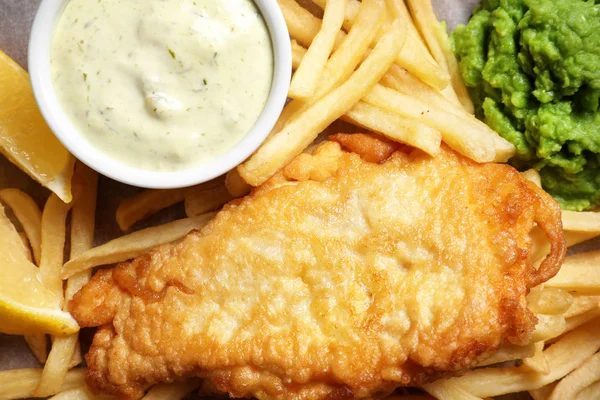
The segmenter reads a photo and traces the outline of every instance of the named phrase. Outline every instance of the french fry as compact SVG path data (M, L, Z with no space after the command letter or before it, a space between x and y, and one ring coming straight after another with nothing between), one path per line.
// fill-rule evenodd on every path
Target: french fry
M448 36L444 28L437 19L433 11L431 0L408 0L407 2L414 20L431 53L439 66L447 72L450 76L453 90L460 102L467 111L472 114L475 111L468 92L460 74L457 61L451 49ZM395 0L399 2L402 0Z
M480 397L491 397L500 395L537 389L560 379L577 368L591 356L597 352L600 347L600 320L594 320L568 333L544 351L551 369L550 373L545 375L530 371L522 366L518 367L496 368L485 368L469 371L464 376L450 379L452 383L473 394Z
M535 352L533 356L526 358L522 360L522 364L524 367L541 374L550 374L550 367L547 360L546 356L543 351L544 349L544 342L538 342L534 344Z
M339 47L332 55L326 64L317 86L317 90L311 98L306 101L294 100L287 104L276 125L274 132L278 131L289 121L308 109L313 104L350 77L364 57L368 50L371 43L374 39L382 26L385 14L385 2L381 0L366 0L361 3L354 23L348 34Z
M598 381L580 391L577 396L575 400L582 400L599 399L600 397L600 381Z
M591 357L580 366L560 381L557 385L548 400L553 400L574 399L580 391L597 381L600 381L600 352Z
M76 342L77 344L77 334L61 338L55 338L52 345L48 358L43 370L39 385L35 389L32 394L35 397L47 397L59 393L67 374L69 365L74 353Z
M6 204L13 212L26 233L34 258L36 266L40 264L41 250L41 228L42 212L34 200L27 194L17 189L5 189L0 191L0 200Z
M550 315L562 315L569 309L573 302L573 296L565 290L549 287L541 287L539 286L532 289L528 295L527 298L528 307L532 312Z
M24 338L29 348L39 362L43 364L46 362L48 355L48 338L46 334L40 333L35 334L25 335Z
M546 341L558 337L566 331L566 322L564 316L560 315L553 315L537 314L536 316L538 320L536 327L532 335L532 341L535 342L542 341Z
M439 152L441 141L441 136L440 132L426 125L419 122L402 118L396 114L385 111L379 108L363 102L358 102L342 119L383 135L393 140L411 145L424 151L431 155L435 155Z
M346 82L325 96L296 118L291 121L264 143L251 158L237 168L243 179L254 187L263 183L277 171L288 163L315 139L327 126L350 110L377 82L385 73L393 61L394 57L403 46L405 37L404 28L399 22L395 22L362 64Z
M548 400L549 397L556 386L556 382L542 387L538 389L530 390L529 393L534 400Z
M72 208L70 240L70 259L74 258L92 248L94 237L98 174L82 163L77 163L75 169L75 177L83 186L75 200ZM35 397L46 397L58 393L64 380L73 359L82 359L77 347L78 341L78 333L68 336L54 338L48 358L44 367L40 383L34 392ZM68 303L76 292L91 279L91 270L85 270L69 278L65 294L65 310L68 311Z
M185 197L190 188L179 188L175 189L160 190L156 189L145 190L122 201L118 207L116 213L116 219L119 226L122 231L126 231L136 223L156 213L161 210L169 207L173 205L184 201Z
M482 122L467 114L463 117L454 114L424 103L410 96L377 84L370 93L365 96L364 101L407 118L411 118L424 123L440 131L445 142L455 150L478 162L507 161L514 153L514 146L500 137ZM502 142L502 147L497 146Z
M415 395L393 395L386 398L386 400L437 400L435 399L436 398L426 394L417 394Z
M303 58L306 53L307 49L298 44L298 42L294 39L291 40L292 56L292 67L295 71L298 68Z
M364 0L360 5L353 25L348 34L333 54L325 66L322 76L318 83L318 88L312 101L316 101L348 79L352 74L368 52L370 44L374 42L383 25L386 9L384 0Z
M117 263L131 259L143 254L160 245L175 241L183 237L193 230L198 230L203 227L214 217L215 213L209 213L198 217L182 219L166 224L141 230L125 236L120 237L98 247L93 248L68 262L64 265L62 272L63 279L68 278L79 272L84 271L97 266Z
M400 19L406 28L406 34L407 38L405 47L399 52L395 61L399 66L404 68L409 71L421 80L434 88L441 90L448 86L450 82L450 77L446 71L439 67L422 42L418 33L408 13L391 15L393 18ZM344 25L348 30L352 27L356 20L360 3L358 0L350 0L349 5L346 9L346 20ZM313 2L322 8L324 8L328 0L316 0ZM383 31L387 29L384 25Z
M72 210L71 222L70 245L70 259L77 257L92 248L94 240L95 223L98 183L98 174L88 167L79 162L76 167L76 176L81 176L84 183L84 187L81 193L76 200ZM67 285L67 298L70 299L75 292L82 287L73 287L71 280L71 285Z
M332 52L337 33L340 32L344 18L344 11L348 0L329 0L325 9L321 27L318 34L314 38L309 48L296 72L292 78L289 89L289 97L297 99L301 99L305 100L312 96L316 90L319 79Z
M532 182L537 186L541 188L542 186L541 178L538 171L534 169L529 169L529 170L522 172L523 177L528 180Z
M321 20L302 7L294 0L277 0L278 3L284 17L290 36L304 46L308 48L321 29ZM342 42L345 37L345 33L342 31L338 31L334 46L335 49Z
M155 386L144 396L142 400L179 400L187 395L201 386L201 380L192 380L184 383L160 384Z
M86 387L81 387L83 388L79 388L63 391L50 398L49 400L93 400L99 398L91 393Z
M573 302L568 310L564 314L565 318L570 318L582 314L586 312L600 307L600 296L574 296Z
M69 259L72 259L82 254L93 247L95 227L95 220L98 185L98 174L94 171L83 164L79 163L76 168L76 173L81 175L85 185L83 194L78 199L72 211L71 226L71 238L70 242L71 246ZM91 277L91 271L83 271L74 275L67 280L65 295L67 302L71 300L75 294L86 284L88 283ZM83 362L77 334L76 334L77 340L73 345L73 338L70 339L71 346L74 346L73 356L69 364L69 369Z
M208 187L199 187L189 192L185 198L185 212L188 217L193 217L208 213L209 212L214 211L233 199L225 185L212 188Z
M42 373L42 369L23 369L0 371L0 399L5 400L20 399L32 397L33 391L39 383ZM65 391L73 389L80 388L85 386L85 369L72 369L68 374L60 389L61 391Z
M550 249L549 243L544 234L538 227L534 227L530 235L533 241L533 252L532 259L539 261L549 253ZM564 231L565 239L568 247L584 242L599 235L595 233Z
M76 367L83 363L84 360L82 354L81 355L81 350L79 338L75 344L75 350L71 359L68 366L68 370Z
M437 90L428 85L412 74L405 69L395 64L390 69L387 74L383 77L381 82L384 86L389 87L404 94L412 96L423 102L451 112L458 115L469 115L462 106L455 102L449 100Z
M600 235L600 233L577 232L565 231L564 233L568 248L569 247L590 240Z
M546 282L545 286L559 288L576 292L581 295L600 295L600 250L594 252L582 253L567 257L562 267L555 277Z
M536 347L533 343L523 346L516 345L508 343L503 343L500 347L497 352L487 359L477 365L479 367L491 365L508 361L519 360L531 357L535 354Z
M600 212L575 212L566 210L562 210L562 218L563 228L568 231L581 232L594 233L600 236Z
M42 283L49 289L56 294L58 298L63 299L63 283L60 274L64 259L64 250L66 231L66 217L73 203L67 204L58 198L55 194L51 194L46 204L42 215L41 232L41 252L39 269Z
M248 185L243 179L240 175L237 169L233 169L226 174L225 184L230 195L235 198L239 198L245 196L251 192L252 186Z
M423 385L423 389L434 397L439 400L482 400L481 398L474 395L455 385L451 382L447 380L439 380L429 384Z
M353 26L358 14L360 6L361 1L350 0L346 6L343 27L348 32ZM327 0L312 0L312 4L313 3L322 9L326 8Z
M565 331L570 331L600 316L600 308L596 308L580 314L566 319Z

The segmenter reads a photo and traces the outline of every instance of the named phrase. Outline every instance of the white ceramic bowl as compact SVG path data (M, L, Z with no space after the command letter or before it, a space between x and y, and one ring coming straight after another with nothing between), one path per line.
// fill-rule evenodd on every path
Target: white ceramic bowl
M184 170L170 172L143 170L125 164L111 157L94 147L73 125L62 109L52 84L50 61L54 30L69 0L43 0L36 15L32 28L28 52L29 71L35 97L45 119L56 136L73 155L93 169L115 180L132 185L149 188L171 188L184 187L208 181L229 171L249 157L263 142L273 127L285 103L290 82L291 72L291 47L287 27L276 0L254 0L264 18L270 33L274 56L274 72L272 86L266 106L254 126L238 144L227 152L199 166Z

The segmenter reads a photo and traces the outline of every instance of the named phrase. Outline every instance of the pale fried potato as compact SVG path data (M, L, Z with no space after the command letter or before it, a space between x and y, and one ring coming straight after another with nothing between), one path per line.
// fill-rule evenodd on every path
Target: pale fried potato
M145 253L159 245L172 242L181 238L193 230L200 229L206 225L215 214L211 213L196 217L179 220L163 225L153 227L138 231L128 235L120 237L103 245L94 248L82 254L66 263L63 268L62 273L62 278L68 278L79 272L84 271L97 266L117 263L125 261Z
M74 258L93 247L97 194L98 174L85 165L78 162L75 168L74 179L82 184L80 192L75 198L72 210L70 240L70 259ZM44 367L40 383L33 394L38 397L46 397L58 393L66 377L71 363L80 363L82 358L78 346L78 333L64 337L58 337L54 338L51 349ZM65 293L66 306L77 291L91 279L91 269L74 275L67 282ZM68 312L68 307L63 308Z
M590 321L600 317L600 308L595 308L577 315L566 319L565 331L569 331L574 329Z
M42 373L42 369L36 368L34 369L23 369L0 371L0 389L1 387L0 398L5 400L14 399L31 398L34 390L39 383ZM85 369L72 369L68 374L60 389L62 391L84 387L85 385Z
M298 68L303 58L306 53L307 49L298 44L298 42L294 39L291 40L292 58L292 67L295 71Z
M36 358L42 364L46 362L48 355L48 335L41 333L27 335L25 335L24 338L29 348Z
M289 90L289 97L306 100L313 95L317 87L318 82L333 49L337 33L340 32L344 18L344 11L348 0L330 0L327 4L319 32L313 39L309 48L292 79Z
M535 313L540 313L550 315L562 315L569 309L573 302L573 296L565 290L549 287L541 287L539 286L532 289L527 297L528 308Z
M533 398L535 400L548 400L549 397L556 386L556 382L549 384L540 388L532 390L529 391L529 393Z
M569 247L592 239L599 236L600 233L577 232L566 231L564 232L567 245Z
M597 353L584 362L583 364L560 381L550 395L549 400L553 400L574 399L580 391L587 387L595 382L600 381L600 353Z
M476 366L480 367L487 366L508 361L519 360L527 358L534 356L536 349L535 345L531 343L527 345L521 346L508 343L503 343L500 347L496 353Z
M567 231L579 232L600 235L600 212L578 212L563 210L562 216L563 228Z
M592 384L580 391L577 395L576 400L580 400L599 399L600 397L600 381L599 381Z
M215 187L198 187L188 193L185 198L185 212L188 217L195 217L219 209L225 204L233 199L226 186L223 184Z
M422 42L418 33L409 15L407 14L389 14L393 18L400 18L406 29L406 34L407 38L406 45L399 53L395 61L400 66L404 68L434 88L441 90L448 86L450 81L450 76L443 69L439 67ZM353 25L357 16L360 3L358 0L350 0L349 5L346 9L346 20L344 26L349 30ZM328 0L315 0L314 3L324 8Z
M540 374L523 367L485 368L469 371L464 376L450 379L453 383L467 391L481 397L488 397L531 390L542 387L558 380L577 368L600 349L600 320L594 320L568 333L544 351L552 370L547 374Z
M237 198L242 197L250 193L252 186L248 185L243 179L236 168L230 171L226 175L225 184L229 193L232 197Z
M547 341L555 338L567 331L566 326L566 321L563 315L554 315L536 314L538 322L531 338L531 342Z
M564 289L569 291L573 291L581 295L600 295L600 251L582 253L567 257L562 267L555 277L546 282L546 286Z
M313 15L302 7L294 0L277 0L279 6L282 12L291 37L295 39L305 47L309 47L315 37L319 32L321 28L321 20ZM336 36L334 47L335 48L343 41L345 34L343 31L339 31Z
M432 383L427 384L423 386L423 389L433 396L439 400L482 400L481 398L474 395L447 380L439 380Z
M454 113L458 115L468 114L464 108L456 102L448 100L442 93L423 82L418 78L405 69L395 64L390 69L386 75L382 79L381 84L400 92L414 97L423 102Z
M439 151L441 143L442 137L439 131L424 124L419 122L404 118L394 113L389 112L361 101L342 117L342 119L380 134L398 142L404 143L420 149L431 155L436 155Z
M116 212L116 219L119 226L122 231L126 231L134 224L154 214L163 209L184 201L185 197L190 188L179 188L177 189L170 189L164 190L154 189L144 190L137 194L123 200L119 205Z
M582 314L586 312L600 307L600 296L574 296L572 305L570 307L564 314L565 318L570 318Z
M50 398L49 400L92 400L101 398L103 397L96 396L89 391L86 387L82 387L61 392Z
M543 351L545 344L544 342L538 342L534 344L535 348L535 352L533 356L523 359L522 362L523 367L528 368L532 371L534 371L545 375L550 373L550 366L546 357Z
M444 28L437 19L433 11L431 0L408 0L407 2L414 20L431 53L439 66L449 74L451 79L451 87L454 91L449 95L456 96L464 108L470 113L474 114L474 107L466 87L463 81L458 67L458 63L451 49L448 36ZM405 3L401 0L389 0L393 3Z
M66 223L67 215L73 203L66 204L59 198L55 194L51 194L46 204L42 215L41 234L41 252L39 270L40 268L40 278L45 287L51 290L58 298L63 299L63 284L60 273L64 260L64 249L66 234Z
M355 22L347 35L328 61L320 78L316 91L312 97L304 101L294 100L287 104L272 132L278 132L289 121L295 118L328 93L349 78L369 51L369 47L379 31L383 23L385 15L385 4L383 0L366 0L361 2Z
M530 169L521 173L523 174L524 178L532 182L537 186L541 188L542 186L541 178L538 171L534 169Z
M514 147L486 125L468 114L461 116L422 102L410 96L377 84L370 93L365 96L364 101L394 113L420 121L440 131L445 142L455 150L478 162L501 161L507 161L514 153Z
M380 41L367 58L350 78L343 84L318 101L296 118L291 121L264 143L251 158L237 168L239 172L246 182L254 186L262 184L277 171L288 163L294 157L302 152L327 126L350 110L379 80L385 73L392 63L395 56L404 44L404 27L397 21Z

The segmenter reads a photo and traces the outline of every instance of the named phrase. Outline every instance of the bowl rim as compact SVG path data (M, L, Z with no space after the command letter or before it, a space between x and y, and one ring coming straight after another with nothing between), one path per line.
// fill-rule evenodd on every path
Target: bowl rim
M50 59L55 28L69 0L42 0L35 16L31 32L28 48L29 73L35 99L44 118L53 133L76 158L98 172L116 181L135 186L154 189L165 189L187 187L208 181L224 174L243 162L262 144L274 126L286 102L292 72L292 55L288 30L282 12L274 0L253 0L261 13L268 29L273 51L274 66L272 84L264 109L250 131L231 149L199 165L187 169L171 171L156 171L137 168L116 159L94 147L72 123L63 110L55 92L51 76Z

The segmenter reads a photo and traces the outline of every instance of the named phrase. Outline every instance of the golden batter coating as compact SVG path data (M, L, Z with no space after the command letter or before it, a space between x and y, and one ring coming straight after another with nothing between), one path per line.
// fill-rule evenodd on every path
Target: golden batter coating
M312 155L303 154L246 198L229 203L208 226L174 244L162 246L144 256L96 274L71 303L72 313L82 326L100 326L87 358L89 383L93 389L128 399L138 399L151 384L196 376L212 381L219 390L237 397L255 397L261 399L348 399L382 395L401 385L419 385L443 376L456 375L492 354L503 341L526 344L537 321L526 306L525 296L530 288L554 276L566 254L558 204L508 165L477 164L445 148L435 159L419 151L412 151L382 142L381 147L365 136L363 145L356 143L361 136L336 135L333 141L324 142ZM532 265L530 232L536 223L544 230L553 249L538 270ZM358 154L344 151L339 143L362 153L364 159Z

